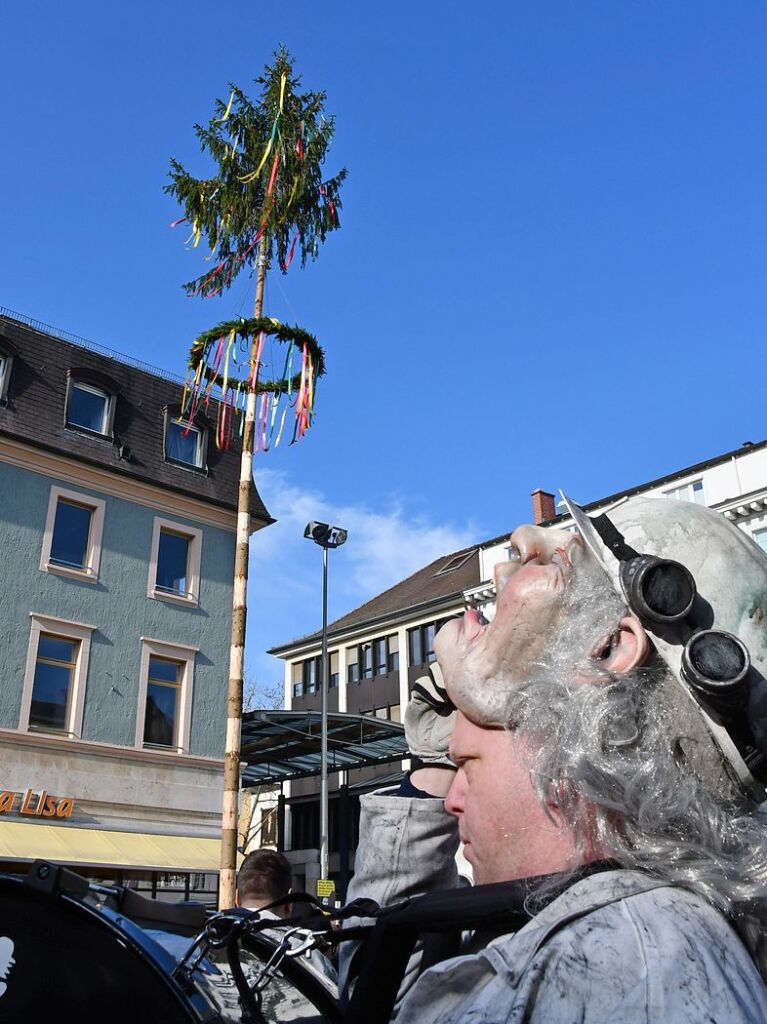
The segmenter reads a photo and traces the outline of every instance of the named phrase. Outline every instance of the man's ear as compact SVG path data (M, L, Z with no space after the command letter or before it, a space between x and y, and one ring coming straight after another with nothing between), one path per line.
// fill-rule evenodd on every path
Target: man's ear
M615 675L627 674L645 662L650 652L650 642L646 632L638 618L632 614L622 618L615 632L608 638L600 642L592 653L592 658L600 662L602 666Z

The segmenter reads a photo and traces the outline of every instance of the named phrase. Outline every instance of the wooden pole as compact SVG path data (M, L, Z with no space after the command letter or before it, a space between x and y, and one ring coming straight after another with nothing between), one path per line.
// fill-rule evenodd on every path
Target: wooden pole
M238 495L237 524L232 611L232 619L224 769L219 899L219 909L227 909L235 906L235 898L242 711L243 703L243 676L247 607L247 588L251 510L250 504L257 395L255 389L250 389L247 396ZM254 316L259 319L263 314L263 300L269 242L265 234L260 241L254 309ZM251 341L250 357L251 371L254 363L257 341L255 337Z

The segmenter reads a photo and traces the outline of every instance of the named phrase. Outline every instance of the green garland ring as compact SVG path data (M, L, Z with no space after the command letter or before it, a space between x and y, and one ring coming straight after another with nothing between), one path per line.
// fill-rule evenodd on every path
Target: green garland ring
M190 351L189 368L196 371L209 344L235 332L235 338L251 339L256 335L262 332L283 343L293 342L297 348L302 349L305 343L311 355L317 379L325 373L324 352L313 335L298 326L290 327L271 317L239 318L223 322L199 335L192 344ZM301 381L300 372L291 379L283 379L279 381L257 381L256 393L270 392L279 394L297 390ZM223 377L219 374L213 375L207 367L205 373L206 379L223 389ZM237 381L237 376L228 378L228 386Z

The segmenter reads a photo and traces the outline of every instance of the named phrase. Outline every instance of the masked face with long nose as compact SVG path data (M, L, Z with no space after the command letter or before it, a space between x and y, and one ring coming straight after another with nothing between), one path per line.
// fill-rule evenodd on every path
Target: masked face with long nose
M474 608L466 611L461 619L450 620L438 633L434 648L452 701L470 719L480 725L506 725L505 708L512 685L537 673L565 668L570 673L582 673L593 658L602 659L607 665L620 646L618 628L626 609L577 533L526 525L519 528L511 535L512 559L495 567L496 615L489 625Z

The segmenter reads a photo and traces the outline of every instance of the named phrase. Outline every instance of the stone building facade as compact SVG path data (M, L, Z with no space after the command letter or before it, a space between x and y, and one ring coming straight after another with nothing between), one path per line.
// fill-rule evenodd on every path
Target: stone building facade
M214 404L190 426L181 419L182 386L175 378L13 314L0 315L0 543L4 576L0 588L0 755L7 810L0 810L0 868L18 870L38 855L75 865L93 875L126 879L153 891L214 890L217 865L239 458L237 446L223 452L214 445ZM73 801L69 815L29 814L42 793ZM255 494L253 530L272 521Z

